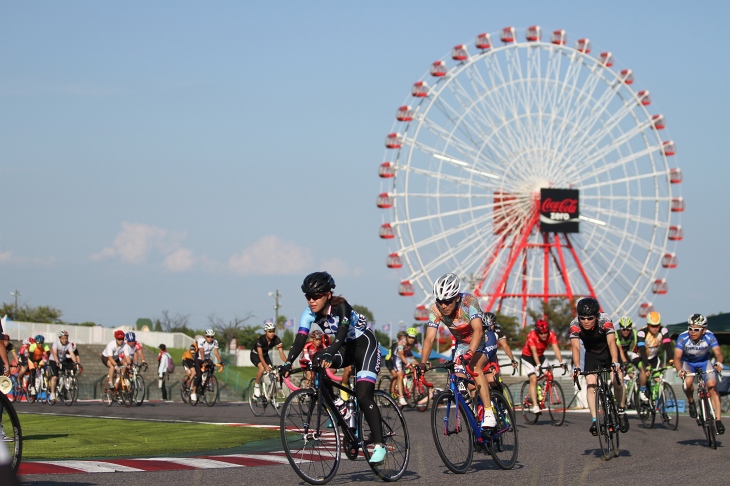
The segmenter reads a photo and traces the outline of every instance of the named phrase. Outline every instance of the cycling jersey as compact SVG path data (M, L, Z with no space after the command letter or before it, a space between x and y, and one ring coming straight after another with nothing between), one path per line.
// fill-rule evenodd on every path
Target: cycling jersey
M412 349L418 344L414 341L413 345L408 345L407 337L403 339L397 343L395 351L393 355L393 365L396 371L404 371L408 361L405 362L401 359L400 354L402 352L405 358L413 357Z
M458 294L461 298L453 318L442 315L437 304L432 305L429 315L428 327L438 328L440 323L443 323L456 339L457 343L470 343L473 332L471 321L476 318L481 320L482 314L477 298L470 294L466 293Z
M29 348L29 352L31 357L34 362L38 362L44 359L47 359L48 355L50 352L50 347L45 344L43 346L39 346L38 343L32 343Z
M302 356L299 362L303 361L312 362L314 355L319 351L325 348L324 342L321 340L319 345L316 345L314 341L310 341L305 344L302 352Z
M586 353L598 355L604 355L609 353L607 335L615 333L614 327L610 317L605 313L600 313L591 330L585 330L579 323L578 318L574 318L570 325L570 339L580 339L583 343Z
M29 352L29 345L22 345L19 350L18 353L18 359L20 364L24 364L28 362L30 353Z
M349 328L343 342L353 341L369 330L372 331L372 326L368 323L366 318L353 310L346 301L334 308L330 307L325 315L317 316L313 313L309 307L305 309L300 318L298 334L304 334L308 337L312 324L318 324L324 333L336 336L341 325Z
M71 359L71 354L75 353L76 347L74 343L68 342L65 346L60 343L60 340L53 343L51 350L55 350L58 357L60 361L65 361ZM52 351L49 356L49 361L56 361Z
M116 340L111 340L113 341L109 342L102 354L103 357L111 357L116 360L118 359L123 346L124 345L117 345Z
M219 349L218 341L214 339L213 341L209 342L205 338L201 338L198 342L198 346L203 349L204 353L204 359L211 359L211 352L215 349Z
M623 335L620 329L615 332L617 345L622 347L624 351L627 355L630 353L639 351L638 350L637 346L638 342L637 332L635 329L631 329L631 332L627 338L622 338Z
M707 330L697 343L690 339L688 331L684 331L677 339L675 348L682 350L682 360L691 363L697 363L705 361L709 361L712 356L712 348L719 346L717 339L712 332Z
M119 353L120 358L127 356L131 359L134 359L135 353L140 350L141 350L142 346L140 342L136 341L133 347L129 345L126 341Z
M664 344L668 356L671 356L671 341L667 327L662 327L658 333L652 334L647 326L638 331L637 335L638 339L637 345L642 359L653 360L658 356L660 344Z
M535 346L538 357L543 356L544 353L548 345L557 344L558 342L556 333L554 331L550 330L547 337L544 341L539 338L537 331L534 329L528 333L526 342L522 349L522 354L523 356L532 358L533 355L530 346Z
M257 366L260 361L258 350L261 349L265 362L269 365L271 365L271 360L269 356L270 351L282 344L281 339L275 335L270 342L265 333L257 338L252 349L250 354L253 364Z

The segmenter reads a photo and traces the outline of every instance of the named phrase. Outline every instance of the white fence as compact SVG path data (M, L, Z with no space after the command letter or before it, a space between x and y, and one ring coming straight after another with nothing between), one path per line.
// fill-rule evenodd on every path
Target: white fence
M70 341L79 344L94 344L105 345L114 339L113 335L116 330L120 329L126 332L131 331L135 332L138 341L147 346L156 347L163 343L170 348L188 348L194 340L186 334L144 331L134 331L132 326L113 328L107 328L100 326L84 326L53 324L21 322L7 319L2 324L5 333L9 335L11 339L20 341L39 334L43 335L48 343L54 342L62 329L68 331Z

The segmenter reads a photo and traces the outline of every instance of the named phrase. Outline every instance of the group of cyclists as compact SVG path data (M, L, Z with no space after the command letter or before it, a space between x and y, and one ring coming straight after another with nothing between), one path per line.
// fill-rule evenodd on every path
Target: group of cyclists
M213 358L214 354L220 367L224 366L220 355L218 342L215 338L215 331L212 329L207 329L203 335L197 335L193 337L193 342L186 351L182 354L182 363L186 377L185 378L188 383L193 383L190 387L190 394L189 398L192 403L198 402L198 394L202 381L203 372L214 365Z

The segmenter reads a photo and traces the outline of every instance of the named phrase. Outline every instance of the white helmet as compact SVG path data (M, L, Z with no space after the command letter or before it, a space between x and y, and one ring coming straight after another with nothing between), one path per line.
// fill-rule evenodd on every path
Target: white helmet
M272 331L276 329L276 327L274 323L270 321L269 321L264 324L264 331Z
M707 327L707 319L701 314L692 314L688 319L688 324L701 327Z
M459 278L454 273L448 273L437 279L433 287L433 291L434 297L438 300L447 300L457 296L459 294L460 284Z
M205 331L205 335L206 337L210 336L211 337L215 336L215 333L213 329L209 329Z

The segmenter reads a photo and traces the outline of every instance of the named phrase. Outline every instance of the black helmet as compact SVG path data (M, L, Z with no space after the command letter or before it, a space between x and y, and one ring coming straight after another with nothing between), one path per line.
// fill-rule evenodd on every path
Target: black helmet
M576 308L578 316L597 316L600 312L600 306L597 300L591 297L580 299L577 303Z
M496 316L494 313L490 312L485 312L482 316L483 329L494 330L496 323Z
M331 275L327 272L316 272L308 275L304 280L301 289L305 294L318 294L332 291L335 287L335 282Z

